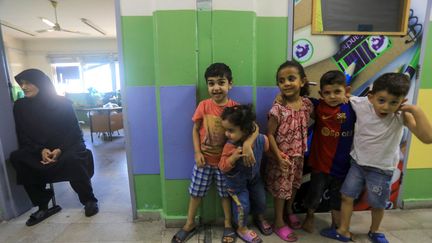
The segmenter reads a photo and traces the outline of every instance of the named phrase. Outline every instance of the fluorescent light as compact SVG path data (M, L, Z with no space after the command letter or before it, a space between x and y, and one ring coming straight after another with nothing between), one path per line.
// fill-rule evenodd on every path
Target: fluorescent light
M1 20L0 19L0 24L3 26L7 27L16 31L32 36L36 36L33 34L28 32L21 29L20 28L13 25L5 21Z
M46 24L51 27L54 27L55 25L53 22L47 19L41 17L40 19Z
M106 32L101 29L101 28L97 26L89 20L84 18L81 18L81 21L90 27L97 31L103 35L106 35Z

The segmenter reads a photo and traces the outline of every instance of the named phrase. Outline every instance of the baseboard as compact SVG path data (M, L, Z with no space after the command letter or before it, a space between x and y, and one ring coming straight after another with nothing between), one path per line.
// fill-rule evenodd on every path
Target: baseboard
M424 199L414 200L410 199L412 200L403 200L402 203L402 209L413 209L428 208L432 208L432 199Z
M162 214L162 210L154 210L150 211L142 210L138 210L137 215L137 220L140 221L151 221L160 220L162 219L161 214Z

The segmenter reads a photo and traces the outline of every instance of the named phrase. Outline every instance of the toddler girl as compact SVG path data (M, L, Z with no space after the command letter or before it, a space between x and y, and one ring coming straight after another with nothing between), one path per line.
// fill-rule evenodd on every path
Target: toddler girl
M250 105L239 105L231 107L226 107L221 115L222 121L222 125L226 131L225 134L228 140L223 149L222 156L219 165L219 169L225 174L227 189L232 199L233 219L238 226L237 231L238 236L246 242L262 242L262 240L254 231L249 229L247 225L247 218L251 210L255 217L255 222L260 230L264 235L268 235L272 233L271 225L265 220L263 215L266 209L266 205L264 185L260 175L260 169L262 156L263 152L268 150L269 146L268 140L266 136L261 134L258 135L253 146L253 152L257 163L251 165L243 162L242 144L256 129L255 116Z

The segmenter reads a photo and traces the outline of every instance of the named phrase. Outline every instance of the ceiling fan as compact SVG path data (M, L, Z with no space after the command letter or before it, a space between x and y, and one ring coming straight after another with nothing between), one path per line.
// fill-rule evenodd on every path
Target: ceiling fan
M57 11L57 7L58 1L56 0L48 0L50 1L53 8L54 8L55 22L55 23L45 18L41 17L40 16L41 21L51 27L51 28L39 30L35 31L38 33L41 33L57 31L66 32L70 33L87 35L89 34L83 32L70 30L62 28L58 22Z

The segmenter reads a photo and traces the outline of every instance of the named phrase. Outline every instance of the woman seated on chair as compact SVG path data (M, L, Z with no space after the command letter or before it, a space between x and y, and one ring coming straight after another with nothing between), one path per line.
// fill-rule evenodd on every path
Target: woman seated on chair
M16 101L13 109L19 145L19 150L13 152L10 156L10 160L17 172L17 183L23 185L34 206L39 206L38 211L32 214L26 223L29 227L40 222L58 211L48 210L48 204L53 196L53 191L45 188L47 183L63 181L69 181L73 189L78 195L80 202L84 205L85 214L88 218L98 213L97 200L94 195L90 179L93 173L88 170L88 154L77 119L70 101L62 96L58 96L49 77L39 70L35 69L28 69L17 75L15 79L24 91L25 97Z

